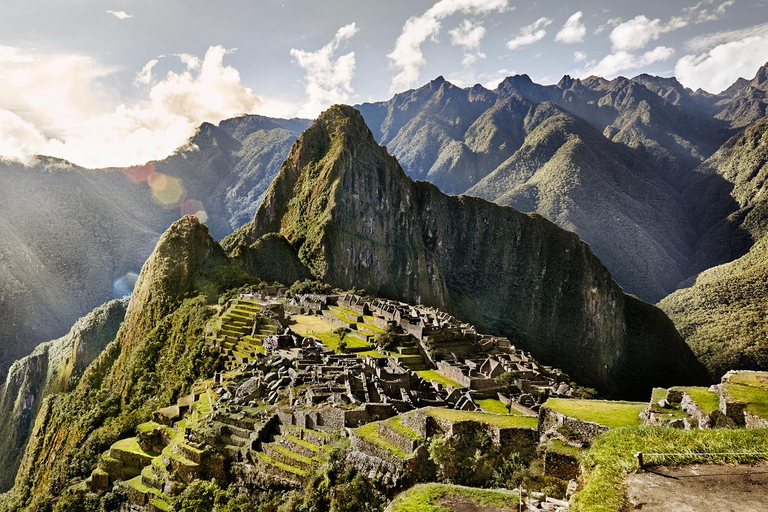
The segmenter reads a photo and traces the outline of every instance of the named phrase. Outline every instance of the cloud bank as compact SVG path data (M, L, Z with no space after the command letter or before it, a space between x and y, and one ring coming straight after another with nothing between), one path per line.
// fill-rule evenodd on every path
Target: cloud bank
M27 55L12 47L0 47L0 155L24 161L37 154L59 157L85 167L128 166L166 157L190 138L203 121L215 123L238 114L253 113L266 107L264 100L242 85L238 71L222 62L228 50L220 46L211 46L201 61L188 60L182 72L169 71L163 79L154 81L152 71L157 62L150 61L137 75L136 83L149 89L147 99L131 106L110 104L110 93L102 89L99 80L115 71L102 68L90 58L77 56L47 56Z

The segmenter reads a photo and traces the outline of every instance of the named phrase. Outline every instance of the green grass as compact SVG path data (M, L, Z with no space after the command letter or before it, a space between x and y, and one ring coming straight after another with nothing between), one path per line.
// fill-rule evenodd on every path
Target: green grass
M146 486L141 480L141 476L140 475L124 482L125 485L132 487L142 493L146 494L150 494L154 496L160 494L160 490L150 487Z
M139 446L138 441L136 437L131 437L133 438L128 438L118 441L111 446L111 448L120 451L134 453L153 458L157 456L158 454L154 452L144 450Z
M746 405L746 411L760 418L768 419L768 383L758 379L754 374L738 373L730 378L723 386L726 396L742 402Z
M616 429L607 432L596 439L592 448L581 461L584 467L583 488L572 501L571 511L610 512L621 510L625 502L625 481L627 473L637 468L635 453L642 450L645 454L660 453L672 453L685 455L656 456L646 455L645 459L648 464L663 465L705 463L742 463L768 459L768 429L739 429L685 430L661 427L636 427ZM748 455L724 455L727 453L739 453Z
M504 403L497 399L485 399L481 400L477 400L476 403L479 406L486 412L498 414L504 414L521 415L520 412L513 408L508 412L507 406Z
M422 440L421 436L420 436L415 432L401 423L402 417L398 415L383 421L386 425L402 435L414 441L418 441Z
M284 470L302 477L306 476L306 472L298 468L283 463L277 460L270 457L266 454L262 452L256 452L257 456L262 460L267 463L272 464Z
M452 380L433 370L422 370L416 372L419 376L428 381L434 380L438 382L444 386L451 386L455 388L461 389L465 388L462 385Z
M353 430L357 435L366 441L384 448L396 456L403 459L408 459L411 455L405 452L378 434L378 423L373 422L354 429Z
M530 417L507 415L501 415L479 412L474 412L457 410L433 407L429 407L423 411L433 417L453 422L468 421L473 421L485 424L493 425L502 428L528 428L535 429L538 423L538 419L534 417Z
M338 306L332 306L331 312L335 311L334 310L342 312L344 314L353 318L356 318L363 315L361 315L357 313L352 310Z
M282 436L288 440L298 445L313 451L317 453L320 449L320 447L307 441L290 434L286 434Z
M621 427L638 426L643 423L639 415L647 408L647 403L641 402L630 402L594 400L560 399L551 398L543 405L566 416L603 425L612 428Z
M563 442L559 440L553 440L549 445L546 451L578 458L583 450L579 448L569 444Z
M433 483L418 484L397 496L392 503L389 509L393 512L448 512L452 510L440 505L440 500L447 497L460 497L468 499L481 506L514 507L519 503L517 492L506 490L481 489L456 485Z
M149 501L153 505L158 509L165 512L171 510L172 508L167 502L162 499L158 497L153 498Z
M706 415L719 408L719 404L720 398L718 394L710 392L707 387L679 387L675 389L679 389L686 393L696 405L701 412Z
M289 458L308 464L312 464L312 459L303 455L294 452L287 447L277 444L271 444L272 448L276 451L284 455Z

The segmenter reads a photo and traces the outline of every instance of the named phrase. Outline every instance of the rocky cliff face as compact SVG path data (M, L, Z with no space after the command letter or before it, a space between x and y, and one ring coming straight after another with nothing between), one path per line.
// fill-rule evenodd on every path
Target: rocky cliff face
M607 270L578 237L535 214L526 214L476 198L446 196L431 184L411 181L385 149L377 144L358 112L350 107L336 106L324 113L293 147L250 226L244 227L244 240L251 240L270 232L279 232L298 248L299 256L316 277L341 288L362 287L377 295L437 306L488 329L510 336L514 342L532 351L538 359L565 369L581 384L598 387L608 395L645 396L652 385L683 380L691 382L706 380L705 374L668 319L655 308L624 295Z
M11 487L26 443L38 412L45 397L72 389L86 368L114 338L124 318L128 302L128 298L121 300L114 300L99 307L84 317L78 320L66 336L40 345L29 355L15 362L10 368L6 380L0 388L0 490L5 491Z

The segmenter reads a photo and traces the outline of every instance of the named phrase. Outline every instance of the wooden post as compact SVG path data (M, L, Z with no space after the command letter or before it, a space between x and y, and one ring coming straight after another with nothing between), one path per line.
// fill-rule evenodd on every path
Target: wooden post
M643 454L642 452L637 452L635 455L636 459L637 457L638 467L642 469L644 467Z

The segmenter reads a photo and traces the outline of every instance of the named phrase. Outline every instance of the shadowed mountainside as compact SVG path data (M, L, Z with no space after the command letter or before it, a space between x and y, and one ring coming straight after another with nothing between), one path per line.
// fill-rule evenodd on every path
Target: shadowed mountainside
M478 198L447 196L431 184L409 180L395 159L376 143L360 114L351 107L337 106L326 111L296 142L253 220L223 243L231 251L268 233L280 233L298 249L298 256L317 278L342 288L361 287L376 295L439 307L489 330L506 335L543 361L564 368L581 384L597 387L608 395L641 396L651 387L671 379L702 382L708 377L663 312L623 293L602 264L578 237L537 215L528 215Z

